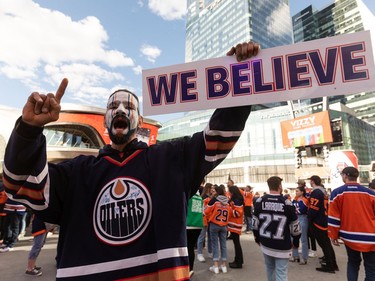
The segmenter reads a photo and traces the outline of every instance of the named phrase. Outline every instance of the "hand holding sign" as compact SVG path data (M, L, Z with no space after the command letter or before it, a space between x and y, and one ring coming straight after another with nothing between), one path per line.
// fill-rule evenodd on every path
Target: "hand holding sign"
M22 120L26 123L30 125L37 126L41 127L48 123L58 120L61 108L60 103L61 99L65 92L66 88L68 84L68 79L64 78L61 82L55 94L49 92L47 95L34 92L30 95L23 109L22 114Z
M237 46L236 47L232 47L227 53L227 56L232 56L230 55L236 54L236 58L238 62L243 60L248 59L252 57L257 55L260 49L260 45L257 43L251 42L245 43L247 42L240 44L235 45Z

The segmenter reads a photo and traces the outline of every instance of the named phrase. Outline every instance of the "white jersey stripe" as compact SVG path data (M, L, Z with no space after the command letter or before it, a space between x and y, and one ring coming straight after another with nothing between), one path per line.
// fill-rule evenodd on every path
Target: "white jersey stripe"
M184 256L188 256L187 247L183 247L181 248L173 248L161 250L160 249L157 253L134 257L120 260L100 263L74 267L65 268L61 268L57 270L56 278L64 278L87 275L118 270L135 267L137 266L155 263L159 260Z
M213 162L217 161L221 159L223 159L229 154L217 154L219 155L211 156L207 156L206 154L205 159L205 160L209 162Z
M8 176L14 180L19 181L27 181L34 184L40 184L40 183L46 176L48 172L48 166L47 162L44 168L40 174L36 176L26 175L18 175L14 174L9 171L4 162L3 167L4 173Z
M210 126L208 124L205 128L204 133L209 136L214 136L231 137L240 137L242 132L243 131L228 131L212 130L208 127Z
M30 200L22 199L18 199L20 198L14 199L13 194L7 193L7 195L10 199L24 204L28 206L34 210L39 211L45 210L48 206L45 202L44 205L38 205L32 204L28 201Z

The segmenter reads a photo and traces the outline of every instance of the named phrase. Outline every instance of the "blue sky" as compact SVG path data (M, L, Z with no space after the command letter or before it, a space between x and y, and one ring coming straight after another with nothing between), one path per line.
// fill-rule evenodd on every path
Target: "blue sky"
M0 7L0 81L0 105L21 109L29 94L34 91L45 92L54 91L63 77L69 78L70 83L62 102L104 107L109 94L119 88L128 88L141 96L141 70L145 69L184 63L186 0L110 0L102 1L80 0L0 0ZM318 9L330 4L332 0L309 1L305 0L290 0L291 15L312 4ZM375 15L375 0L363 0L369 8ZM161 122L171 119L172 115L150 116Z

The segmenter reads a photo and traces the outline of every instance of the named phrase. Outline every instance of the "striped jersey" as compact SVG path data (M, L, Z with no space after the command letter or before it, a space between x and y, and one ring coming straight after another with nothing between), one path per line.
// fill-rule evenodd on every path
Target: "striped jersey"
M220 226L227 226L229 221L229 217L231 210L231 209L228 203L228 199L227 197L223 195L219 195L219 196L212 198L204 212L207 217L207 219L209 223L213 223Z
M164 142L149 147L144 143L134 140L121 151L114 150L111 146L105 146L97 156L82 156L57 164L47 163L46 140L41 128L28 125L19 118L8 142L4 158L3 177L6 192L11 199L27 204L43 221L60 225L58 249L57 280L73 280L77 281L96 280L189 280L188 252L186 246L186 222L187 202L191 195L195 194L205 176L224 160L239 138L251 109L250 105L216 110L211 118L204 131L173 141Z
M204 226L208 227L206 226L208 226L208 221L207 217L204 212L207 207L209 202L210 202L211 198L212 197L207 196L207 197L203 199L203 220Z
M255 203L253 218L253 231L256 243L260 244L263 253L270 256L280 258L289 258L292 246L292 244L298 247L301 230L300 224L294 207L290 200L286 199L283 195L271 194L267 194L257 199Z
M241 235L242 232L242 228L244 220L244 211L243 200L237 199L239 198L233 198L235 199L231 199L229 203L230 209L229 221L228 226L228 231L236 233L240 235Z
M341 238L347 246L356 251L365 252L375 251L375 193L374 191L359 184L353 183L346 184L332 191L330 198L330 202L328 214L328 233L330 238L335 239Z
M307 215L309 204L309 199L303 196L295 196L295 197L292 202L296 209L296 211L297 215Z
M309 200L308 218L310 223L311 223L318 228L322 230L327 230L328 228L328 196L325 189L322 187L318 186L313 189L310 195Z

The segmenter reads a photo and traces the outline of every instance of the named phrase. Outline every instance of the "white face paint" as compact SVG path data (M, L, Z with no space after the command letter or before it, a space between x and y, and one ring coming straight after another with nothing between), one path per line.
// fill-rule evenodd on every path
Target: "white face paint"
M139 122L139 115L138 111L139 105L137 99L133 95L123 89L111 95L108 101L107 105L107 109L105 117L105 125L109 133L110 138L114 144L126 144L135 133L137 129Z

